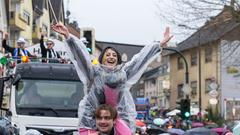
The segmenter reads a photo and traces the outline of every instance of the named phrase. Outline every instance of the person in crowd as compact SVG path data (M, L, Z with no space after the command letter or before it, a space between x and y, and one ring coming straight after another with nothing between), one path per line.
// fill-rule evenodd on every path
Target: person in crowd
M136 83L144 72L147 67L154 59L158 57L162 51L162 46L166 44L172 37L170 34L168 27L164 35L164 40L159 44L146 45L145 47L128 62L122 64L121 55L115 48L111 47L106 47L102 52L99 57L99 63L101 64L95 65L91 64L91 59L85 45L78 39L70 36L67 28L61 23L58 23L54 25L53 24L52 29L61 34L65 36L67 45L66 47L69 53L71 60L75 66L77 70L78 75L85 86L84 87L85 94L84 99L80 101L79 105L79 109L78 113L79 119L80 134L87 129L96 129L96 123L93 119L94 115L94 112L99 105L104 104L108 104L116 108L118 112L118 118L115 125L115 132L119 135L130 135L135 133L135 123L136 111L134 101L130 92L131 86Z
M20 63L21 61L21 56L27 56L31 58L36 58L36 55L32 55L29 51L25 49L25 45L26 43L25 39L21 37L19 38L18 38L17 42L17 46L15 47L11 47L8 45L7 44L8 37L8 33L4 33L4 39L2 41L2 46L7 52L11 53L12 57L15 59L17 59L17 63Z
M59 53L54 50L53 48L55 44L53 40L52 39L48 39L46 42L46 46L48 47L45 47L44 42L44 34L41 34L40 45L41 50L42 58L46 58L47 59L43 59L42 62L53 63L58 63L62 61L62 59Z
M25 91L20 100L20 104L36 105L42 104L41 103L41 98L39 94L37 92L37 86L35 84L31 84L31 85L26 87L25 90Z

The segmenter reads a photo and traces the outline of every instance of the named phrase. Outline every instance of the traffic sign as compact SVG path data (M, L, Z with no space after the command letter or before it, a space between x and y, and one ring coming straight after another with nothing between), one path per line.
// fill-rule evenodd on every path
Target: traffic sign
M216 98L217 97L219 93L215 90L212 90L208 93L212 98Z
M188 93L189 95L191 91L191 87L187 84L184 84L183 88L182 89L183 92L188 95Z
M210 90L217 90L218 86L217 83L213 82L210 84L209 83L209 87L212 89Z
M209 98L209 103L212 105L216 105L218 102L219 101L215 98L211 98L210 100Z

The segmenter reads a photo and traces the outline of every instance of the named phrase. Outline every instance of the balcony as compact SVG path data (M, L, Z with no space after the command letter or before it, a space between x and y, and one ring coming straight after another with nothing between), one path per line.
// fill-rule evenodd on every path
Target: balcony
M25 30L27 26L27 22L21 17L20 13L13 11L11 11L10 14L10 24L11 30L16 30L21 31Z

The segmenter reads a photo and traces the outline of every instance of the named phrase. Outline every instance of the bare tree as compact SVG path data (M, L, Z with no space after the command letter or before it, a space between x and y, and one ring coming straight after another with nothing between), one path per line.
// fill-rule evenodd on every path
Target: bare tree
M179 28L179 32L173 33L183 37L181 38L186 38L186 36L188 36L198 29L199 27L203 26L205 22L209 20L213 17L217 15L223 8L226 5L234 7L234 12L232 13L236 16L239 16L239 12L240 8L239 2L240 0L158 0L156 4L157 8L159 9L157 13L157 16L174 25Z

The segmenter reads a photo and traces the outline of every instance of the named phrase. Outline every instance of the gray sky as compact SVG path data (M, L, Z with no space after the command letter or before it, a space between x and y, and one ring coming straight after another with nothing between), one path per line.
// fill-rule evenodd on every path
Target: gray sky
M95 31L96 40L102 41L123 43L138 44L146 44L150 43L155 40L161 40L163 37L163 33L166 26L172 26L163 22L165 21L159 19L157 15L158 10L155 4L157 0L65 0L65 12L67 9L71 11L70 20L77 20L80 27L94 27ZM173 37L172 41L175 41L175 39ZM66 3L69 1L69 4Z

